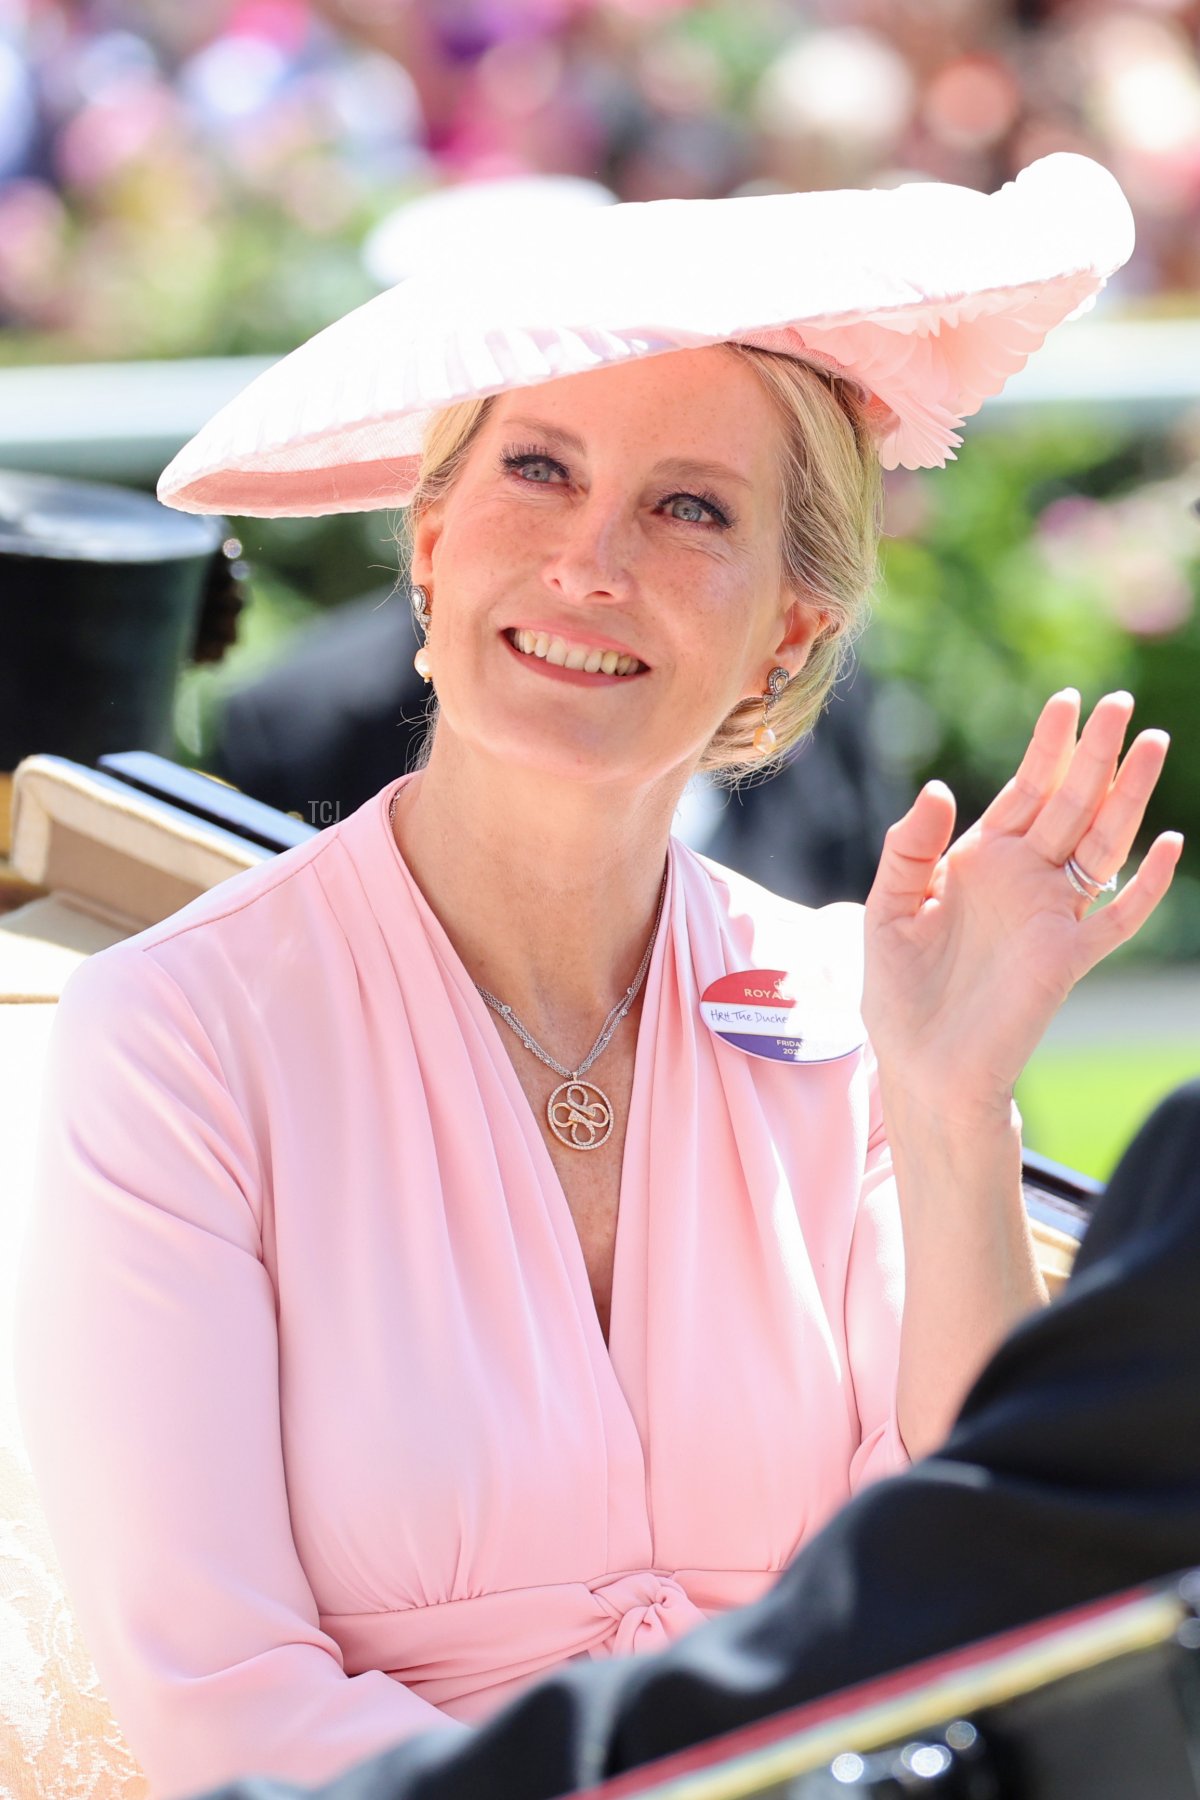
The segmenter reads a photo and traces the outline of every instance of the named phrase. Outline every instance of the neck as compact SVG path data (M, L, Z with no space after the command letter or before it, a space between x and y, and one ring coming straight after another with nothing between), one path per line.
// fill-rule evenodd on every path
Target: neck
M429 765L403 788L394 812L396 837L407 864L473 980L507 1004L551 1054L572 1068L588 1052L605 1016L633 981L652 933L664 875L670 824L683 782L682 775L639 793L589 784L558 783L466 751L440 726Z

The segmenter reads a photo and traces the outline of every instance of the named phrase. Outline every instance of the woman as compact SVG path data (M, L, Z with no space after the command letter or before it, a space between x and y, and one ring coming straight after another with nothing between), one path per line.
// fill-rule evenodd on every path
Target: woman
M528 304L528 333L486 343L511 379L427 421L421 467L402 466L369 380L395 319L376 302L295 355L284 443L272 419L280 373L216 424L263 466L169 472L166 490L189 505L301 510L340 505L412 496L412 589L440 711L427 764L326 833L84 966L61 1003L18 1350L22 1419L69 1588L115 1711L158 1792L184 1792L253 1770L316 1781L407 1733L481 1719L528 1681L573 1656L653 1649L724 1608L756 1597L844 1498L937 1442L978 1366L1014 1321L1044 1301L1023 1217L1013 1083L1055 1007L1084 970L1139 927L1167 887L1180 843L1162 837L1110 907L1087 919L1088 905L1125 860L1167 748L1163 733L1142 733L1118 767L1130 697L1102 699L1082 732L1073 691L1048 702L1016 779L952 848L953 799L935 782L891 832L864 922L859 908L800 909L685 852L668 834L681 789L696 766L741 767L785 749L814 719L870 585L880 444L947 426L926 373L889 409L837 352L716 339L689 349L647 332L632 355L602 315L584 350L601 364L532 382L519 354L548 355L538 301L515 275L500 310ZM665 215L615 207L600 234L557 254L562 309L570 269L630 269ZM1102 282L1095 259L1013 286L1025 343ZM776 210L730 201L728 250L768 244ZM427 375L437 332L437 286L402 296L434 333L413 353ZM932 200L882 199L895 231Z

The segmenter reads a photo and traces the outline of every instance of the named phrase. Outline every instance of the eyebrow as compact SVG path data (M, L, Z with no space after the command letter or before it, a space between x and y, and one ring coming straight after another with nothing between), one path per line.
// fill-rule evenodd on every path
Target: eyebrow
M743 474L723 463L682 458L668 458L655 465L655 472L667 478L721 480L732 482L751 491L754 484ZM579 456L586 456L586 444L576 434L531 416L510 416L504 422L506 427L520 428L537 434L550 444Z

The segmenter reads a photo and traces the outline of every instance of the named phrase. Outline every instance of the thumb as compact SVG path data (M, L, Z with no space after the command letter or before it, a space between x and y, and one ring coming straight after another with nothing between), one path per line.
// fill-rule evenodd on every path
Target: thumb
M866 905L876 925L916 915L928 894L935 868L950 843L956 818L956 802L950 789L942 781L933 780L922 789L908 812L891 826L886 835L877 873Z

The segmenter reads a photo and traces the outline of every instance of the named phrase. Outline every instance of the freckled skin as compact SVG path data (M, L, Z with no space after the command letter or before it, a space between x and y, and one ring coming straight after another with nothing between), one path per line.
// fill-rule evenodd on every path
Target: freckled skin
M751 370L718 348L660 356L502 395L472 447L452 491L416 525L413 573L433 594L432 654L443 730L508 764L537 768L546 774L646 786L684 777L723 719L740 700L763 691L767 670L779 660L798 670L819 627L820 615L783 586L778 515L780 426L772 403ZM502 639L503 631L562 622L564 636L589 642L589 630L624 644L650 671L618 685L566 686L524 667ZM725 465L730 474L668 467L683 461ZM517 468L503 464L514 451L540 453ZM582 440L582 450L562 446L555 430Z

